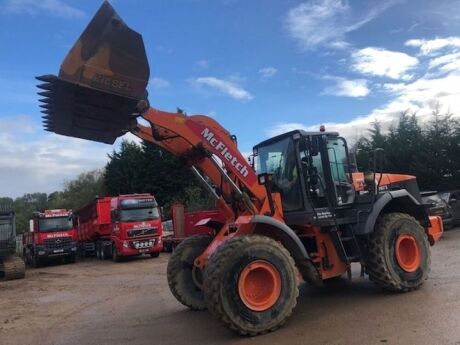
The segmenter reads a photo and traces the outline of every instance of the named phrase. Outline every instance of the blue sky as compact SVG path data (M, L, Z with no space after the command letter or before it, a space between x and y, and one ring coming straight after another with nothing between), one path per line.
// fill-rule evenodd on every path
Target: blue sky
M143 35L151 68L150 101L156 108L173 111L179 106L191 114L206 114L214 117L238 137L241 151L249 152L254 144L272 135L295 128L317 129L324 122L328 129L338 130L351 141L365 133L369 123L378 119L387 127L394 122L399 112L408 109L415 111L423 122L436 105L460 116L460 1L396 0L376 1L315 0L311 1L275 0L175 0L165 1L116 0L111 2L127 24ZM63 58L102 2L94 0L0 0L0 196L16 196L35 191L49 192L61 188L64 181L74 178L78 173L103 166L114 147L56 135L42 131L34 76L57 72Z

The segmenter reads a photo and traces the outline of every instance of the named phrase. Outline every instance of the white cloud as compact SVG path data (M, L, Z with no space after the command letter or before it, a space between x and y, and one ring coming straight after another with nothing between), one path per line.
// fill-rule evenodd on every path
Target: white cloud
M277 69L273 67L269 66L270 67L261 68L259 71L260 74L262 78L267 79L272 77L277 73Z
M8 13L21 14L27 14L34 15L43 14L66 18L80 18L85 17L85 13L81 10L77 8L71 6L60 0L6 0L4 7L4 11Z
M242 100L250 100L254 97L246 90L236 82L228 80L219 79L214 77L199 77L191 81L195 84L199 86L206 86L210 88L215 89L235 99Z
M40 125L29 115L16 115L12 116L0 116L0 196L7 196L16 197L29 192L51 192L62 189L63 183L67 180L73 179L80 173L95 169L103 168L108 160L107 154L119 145L120 139L112 146L75 138L71 138L43 131ZM129 133L124 138L138 142L138 138Z
M4 134L7 132L19 133L30 134L36 132L39 126L30 120L30 116L23 114L19 114L19 115L0 118L0 134Z
M347 0L312 0L300 4L290 10L287 15L285 21L285 25L287 30L292 37L297 40L302 48L307 50L312 49L319 45L327 45L334 48L346 48L348 45L344 40L345 35L350 32L357 30L367 23L375 18L389 7L394 5L398 1L386 1L372 3L369 7L360 13L356 13L350 6Z
M161 89L166 88L170 86L170 82L167 80L161 78L155 77L156 78L152 78L149 82L149 85L153 87L151 88L157 89Z
M460 52L455 52L457 53L452 53L444 55L431 59L429 63L429 67L430 69L439 68L439 71L444 72L451 71L460 70Z
M360 73L384 77L388 77L394 79L399 79L408 80L412 78L412 76L406 72L418 65L418 59L401 52L392 51L381 48L372 47L368 47L354 52L352 56L353 63L352 68Z
M322 94L327 95L339 96L348 97L364 97L368 95L370 91L367 85L367 80L363 79L347 79L340 77L327 76L323 79L329 79L334 81L335 85L327 87L323 90Z
M460 66L458 53L455 46L445 47L444 55L440 55L418 66L420 78L409 81L405 80L394 83L384 83L381 88L390 97L389 101L365 114L356 116L348 121L325 123L327 130L340 132L344 136L352 143L362 135L366 135L370 124L377 120L381 123L383 128L387 129L391 124L396 124L401 113L407 110L416 115L421 123L430 119L432 111L439 107L441 113L451 112L455 117L460 117ZM267 129L267 135L272 136L294 129L318 130L321 123L310 124L289 122L276 124Z
M307 125L300 123L278 123L268 129L267 134L269 137L278 135L292 130L299 129L307 131L319 131L320 125L324 125L327 131L335 131L339 132L341 136L345 137L348 141L350 147L361 135L365 135L370 123L376 120L383 122L387 121L386 117L372 115L357 117L347 122L334 122L318 123L314 125Z
M419 47L421 55L434 55L439 54L439 51L445 48L460 48L460 37L451 36L453 37L437 38L429 40L425 39L412 39L405 42L405 46Z

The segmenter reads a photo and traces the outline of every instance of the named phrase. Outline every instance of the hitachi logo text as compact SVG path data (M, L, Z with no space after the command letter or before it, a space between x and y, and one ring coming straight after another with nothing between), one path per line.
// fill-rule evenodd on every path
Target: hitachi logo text
M215 138L215 134L206 128L200 133L210 144L215 150L219 152L224 159L224 161L228 161L242 176L247 177L249 172L245 164L238 161L238 157L236 157L229 151L227 146L221 141Z

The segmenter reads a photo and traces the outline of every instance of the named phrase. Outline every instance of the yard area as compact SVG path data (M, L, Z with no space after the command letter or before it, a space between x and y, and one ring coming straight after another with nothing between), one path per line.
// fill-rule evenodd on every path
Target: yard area
M138 258L121 263L105 262L88 259L75 264L57 265L27 270L26 279L0 283L0 341L1 345L16 344L182 344L287 344L291 345L302 344L460 344L460 244L460 228L446 232L442 240L432 248L432 269L428 280L420 290L406 294L396 294L384 292L367 280L359 277L359 266L355 267L353 281L349 281L345 278L330 282L319 290L302 283L297 307L292 317L283 328L267 335L254 338L245 338L234 334L206 312L192 312L178 303L169 291L166 280L166 267L169 254L163 253L158 259Z

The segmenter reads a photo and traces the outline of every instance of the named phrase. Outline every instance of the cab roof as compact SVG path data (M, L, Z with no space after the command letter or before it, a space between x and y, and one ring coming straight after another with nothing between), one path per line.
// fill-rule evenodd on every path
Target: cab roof
M254 146L254 150L255 149L261 146L265 146L281 140L287 137L291 137L297 134L304 137L310 136L339 136L339 132L321 131L306 131L299 129L295 130L294 130L284 133L261 142Z

